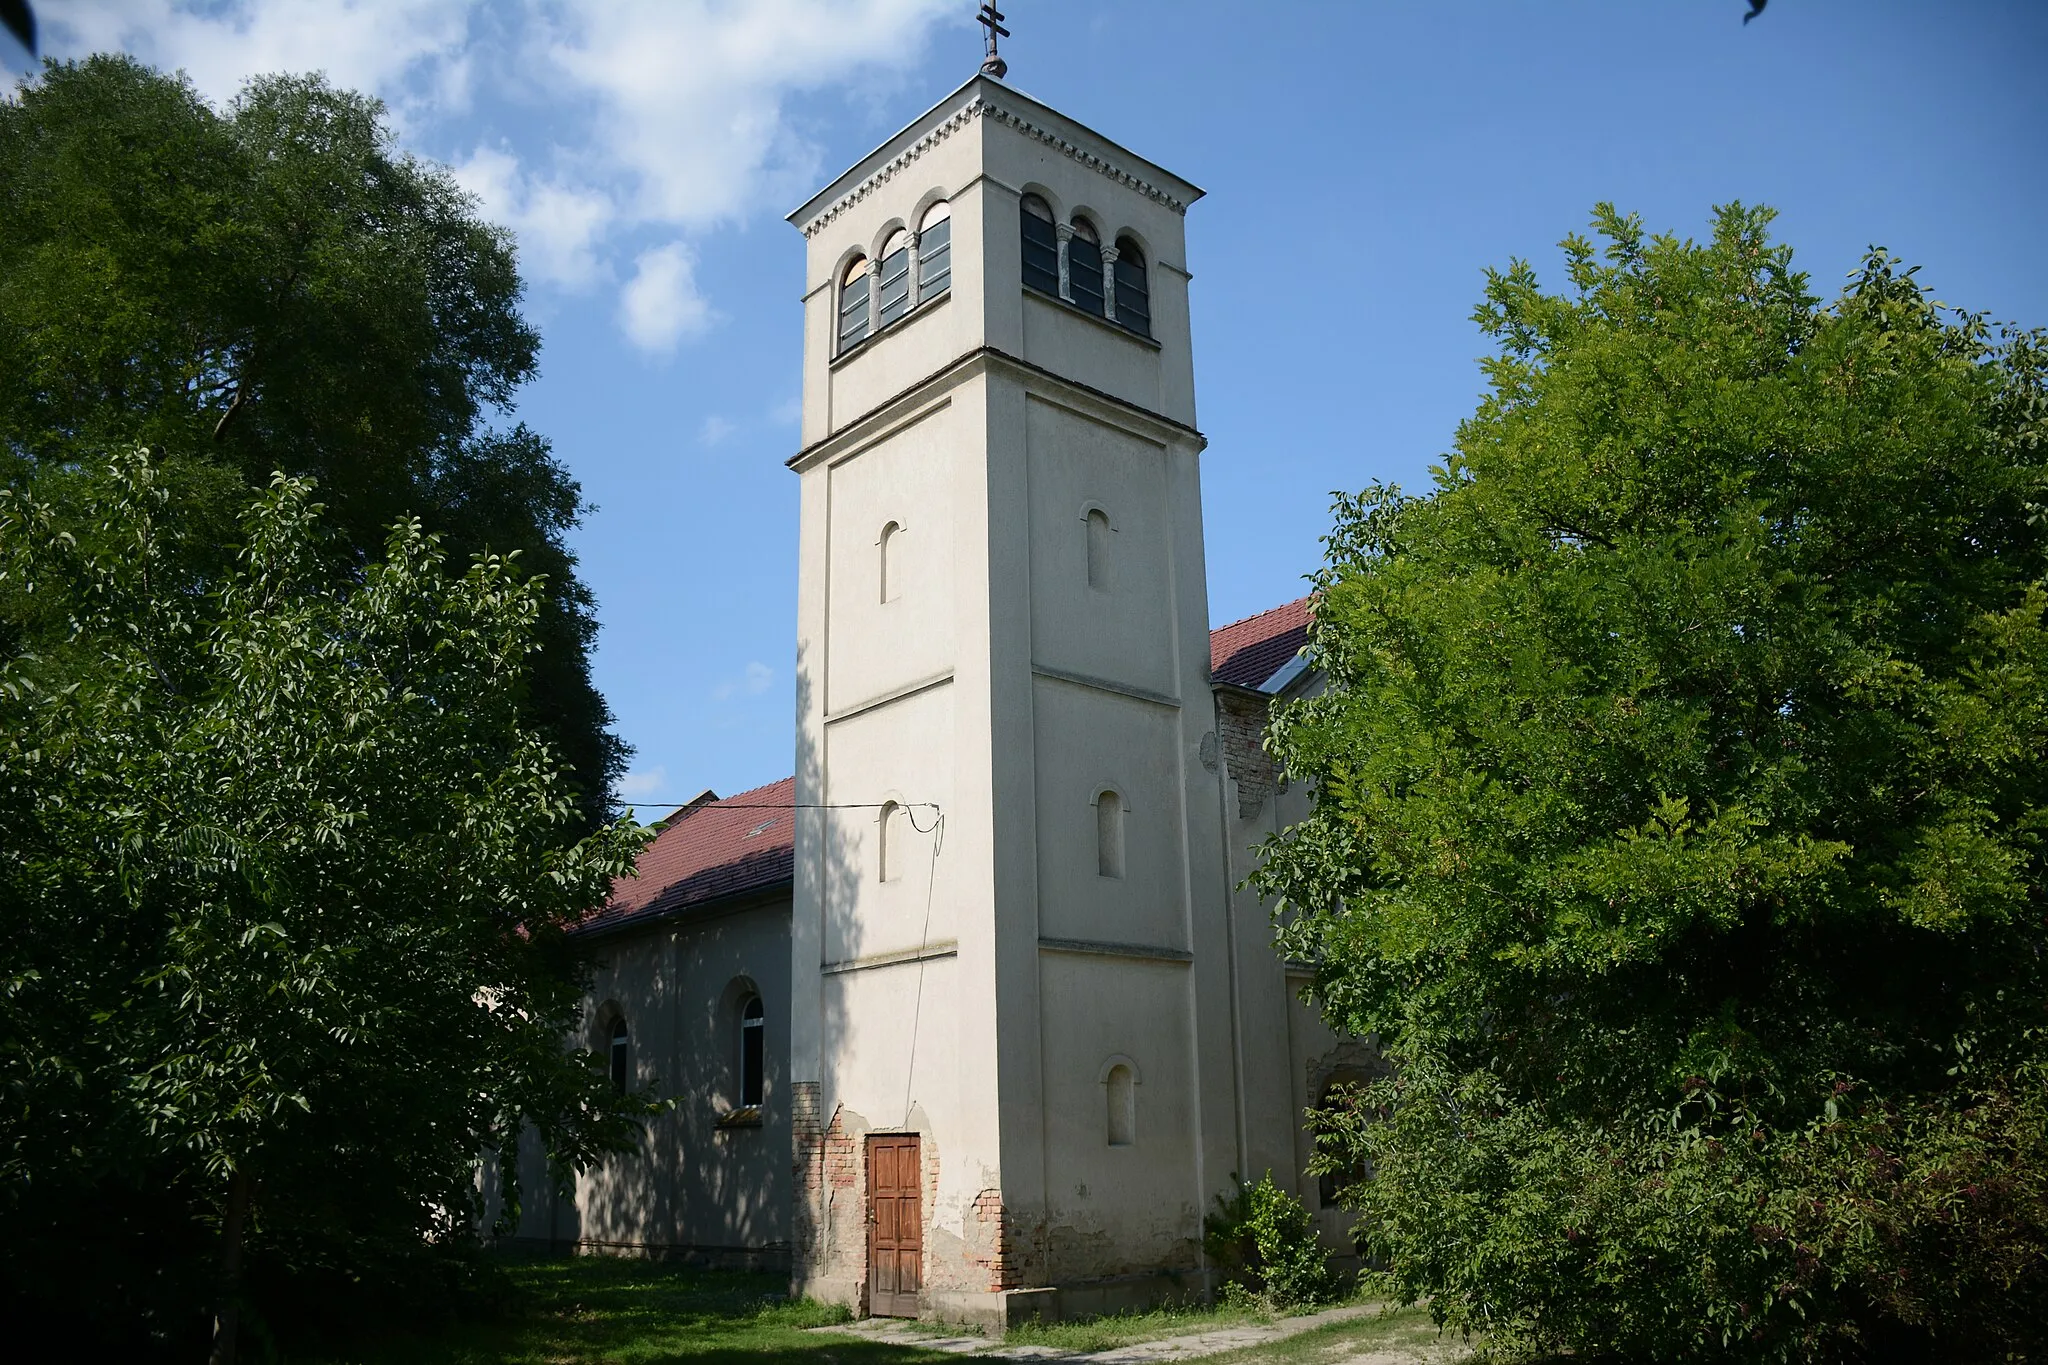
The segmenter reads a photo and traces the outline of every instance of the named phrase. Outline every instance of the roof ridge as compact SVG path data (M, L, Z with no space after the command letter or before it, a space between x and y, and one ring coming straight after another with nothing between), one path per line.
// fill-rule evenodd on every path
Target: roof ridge
M1212 626L1210 631L1212 635L1284 610L1298 606L1313 599L1315 594L1311 592L1299 597L1220 625Z
M705 804L696 809L716 809L729 803L743 803L745 799L767 792L773 788L794 782L794 773L792 775L757 786Z

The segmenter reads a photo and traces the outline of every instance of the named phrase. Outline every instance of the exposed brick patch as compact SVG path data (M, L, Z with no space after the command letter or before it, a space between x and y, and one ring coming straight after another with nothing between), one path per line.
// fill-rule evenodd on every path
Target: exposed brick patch
M792 1173L796 1194L793 1232L793 1259L798 1275L816 1271L820 1257L823 1225L824 1151L820 1083L815 1081L792 1082Z
M1026 1282L1024 1247L1025 1241L1017 1222L1005 1209L1000 1191L992 1188L978 1192L971 1207L970 1217L981 1235L972 1239L978 1249L969 1256L970 1261L986 1273L986 1290L994 1292L1023 1287Z
M1263 743L1270 704L1266 697L1252 698L1219 689L1217 696L1219 705L1218 728L1229 776L1236 784L1239 819L1251 819L1276 792L1279 782L1278 769Z

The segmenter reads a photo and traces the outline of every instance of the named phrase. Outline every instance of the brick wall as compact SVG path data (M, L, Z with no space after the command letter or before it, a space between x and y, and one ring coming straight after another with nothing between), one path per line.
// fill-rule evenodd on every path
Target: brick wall
M1229 776L1236 784L1239 819L1251 819L1278 789L1279 775L1271 756L1262 746L1270 703L1265 697L1254 698L1219 689L1217 695L1219 704L1218 729Z
M976 1249L970 1255L970 1260L984 1271L985 1279L982 1287L991 1292L1023 1287L1027 1284L1023 1240L1016 1219L1006 1212L999 1189L984 1189L975 1197L970 1215L978 1235L970 1239Z

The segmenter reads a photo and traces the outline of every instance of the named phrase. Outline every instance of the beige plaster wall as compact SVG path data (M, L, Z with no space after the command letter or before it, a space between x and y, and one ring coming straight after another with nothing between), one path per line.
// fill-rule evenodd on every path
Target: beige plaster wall
M883 145L791 217L807 235L804 446L791 462L800 479L797 784L800 813L791 936L796 1278L803 1290L859 1305L865 1296L865 1136L914 1130L924 1138L928 1311L999 1319L1043 1285L1073 1291L1134 1276L1199 1288L1201 1216L1251 1160L1267 1156L1295 1180L1290 1001L1253 906L1235 899L1229 842L1247 834L1216 767L1218 717L1208 681L1208 620L1182 214L1200 191L1094 132L995 83L975 80ZM1108 244L1131 235L1147 257L1154 337L1142 339L1021 286L1018 199L1040 193L1063 223L1084 214ZM943 195L953 211L952 290L842 355L834 337L840 270ZM882 876L872 802L937 801L946 822L899 875ZM1104 1075L1113 1058L1138 1071L1136 1141L1109 1143ZM1102 875L1094 801L1106 789L1126 803L1122 875ZM883 602L876 539L890 520L906 528L904 595ZM1113 525L1107 582L1088 582L1085 512L1102 509ZM1255 1096L1247 1086L1251 1058L1278 1082Z

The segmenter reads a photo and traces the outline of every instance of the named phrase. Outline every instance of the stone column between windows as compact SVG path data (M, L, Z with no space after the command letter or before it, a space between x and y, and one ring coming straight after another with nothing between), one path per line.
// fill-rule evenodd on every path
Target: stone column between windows
M1058 294L1063 300L1072 303L1069 257L1069 243L1073 235L1073 227L1065 224L1056 224L1058 268Z
M879 331L879 293L882 262L878 257L868 260L867 267L869 285L867 298L868 320L867 336L872 336Z
M1116 288L1114 272L1114 265L1120 254L1115 246L1105 246L1101 250L1105 307L1105 316L1108 321L1116 322Z

